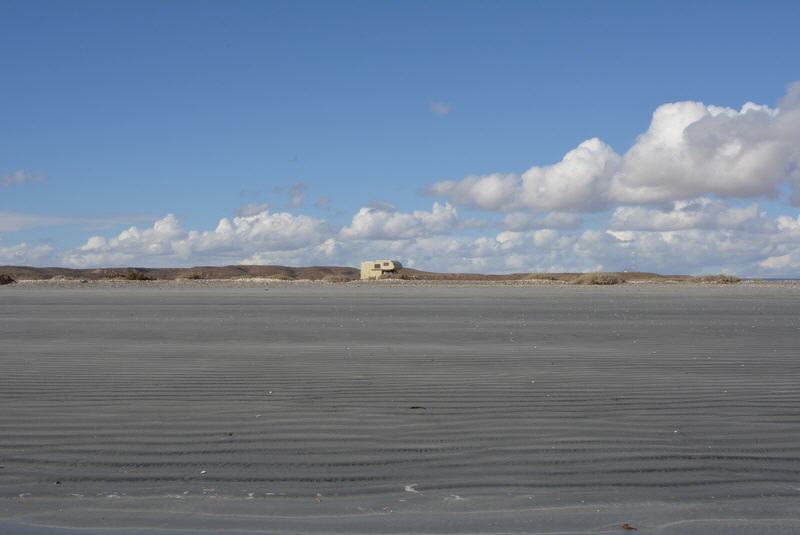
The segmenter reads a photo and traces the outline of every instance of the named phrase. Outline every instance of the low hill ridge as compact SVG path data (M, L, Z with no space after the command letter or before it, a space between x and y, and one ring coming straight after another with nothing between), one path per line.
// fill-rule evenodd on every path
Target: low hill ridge
M75 269L71 268L55 267L0 266L0 273L5 274L16 280L47 280L55 278L93 280L116 279L147 280L206 279L272 278L286 280L321 280L333 277L354 280L359 278L360 272L355 267L339 266L319 266L297 267L274 265L231 265L227 266L198 266L182 268L163 268L129 267ZM548 280L553 281L573 282L583 273L528 273L496 274L464 273L440 273L423 271L404 267L398 277L406 280L495 281ZM626 281L687 281L695 278L687 275L666 275L644 272L611 272L610 274Z

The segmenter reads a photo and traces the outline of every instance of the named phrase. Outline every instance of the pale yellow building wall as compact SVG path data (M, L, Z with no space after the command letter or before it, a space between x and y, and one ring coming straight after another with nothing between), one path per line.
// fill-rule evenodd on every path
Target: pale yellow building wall
M381 277L382 274L394 272L403 266L398 262L393 260L382 260L366 261L361 262L361 280L377 279Z

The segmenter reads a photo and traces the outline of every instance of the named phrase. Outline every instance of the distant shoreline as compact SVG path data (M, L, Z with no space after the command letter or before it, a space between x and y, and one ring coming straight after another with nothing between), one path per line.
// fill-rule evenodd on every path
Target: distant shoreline
M641 272L582 273L520 273L501 275L458 273L433 273L404 268L401 273L383 280L359 281L359 271L354 268L330 266L298 267L274 266L206 266L187 268L143 268L139 267L86 269L46 268L19 266L0 266L0 277L10 277L12 283L0 287L57 288L147 288L223 288L284 287L311 285L424 287L435 286L467 287L472 286L513 286L517 287L583 285L711 285L719 286L763 285L799 286L800 279L741 279L728 275L691 276L687 275L665 275Z
M454 289L485 288L554 288L573 289L606 287L601 285L589 285L581 286L565 281L532 280L355 280L342 283L303 279L295 280L285 280L265 278L213 279L192 280L182 279L142 281L132 281L121 279L102 279L96 280L55 278L34 280L22 279L13 284L0 286L0 292L7 288L30 289L94 289L98 290L131 289L179 289L192 290L217 289L319 288L323 287L338 288L342 290L352 289L385 288L450 288ZM710 282L698 282L664 279L666 280L636 280L614 285L618 288L655 287L669 288L702 287L716 287L720 289L780 287L791 289L800 289L800 280L780 279L781 280L745 279L737 284L726 284Z
M156 281L229 281L278 282L320 281L335 283L358 281L361 273L355 267L337 266L319 266L297 267L274 265L264 266L232 265L228 266L199 266L184 268L121 267L78 269L54 267L0 266L0 274L19 282L26 281L80 282L115 281L147 282ZM457 273L440 273L405 268L398 274L393 274L391 278L405 281L444 282L492 282L614 284L625 282L651 282L664 283L689 282L724 283L741 282L737 276L717 274L700 276L682 275L667 275L645 272L615 272L593 273L562 272L554 273L534 273L526 272L506 274Z

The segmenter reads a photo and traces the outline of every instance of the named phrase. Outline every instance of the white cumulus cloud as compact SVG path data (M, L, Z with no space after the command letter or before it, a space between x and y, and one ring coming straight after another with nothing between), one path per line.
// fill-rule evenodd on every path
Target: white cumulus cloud
M794 187L793 203L800 204L800 82L793 84L777 108L747 102L739 110L689 101L665 104L655 110L649 127L624 154L618 154L608 145L596 138L589 139L567 153L559 163L532 167L521 174L493 174L482 176L469 176L459 181L440 181L430 186L430 193L462 205L489 211L540 210L591 211L617 204L641 204L687 200L702 196L746 198L777 195L783 183Z
M221 219L214 230L206 231L184 230L175 216L170 214L156 221L152 227L143 229L131 227L112 238L93 236L82 246L67 253L63 261L70 265L80 266L105 264L116 265L138 259L160 263L185 261L190 259L216 261L228 259L238 259L263 252L288 251L300 249L323 242L327 239L329 231L324 221L306 216L287 213L271 213L265 210L254 215Z
M609 225L611 230L642 230L657 231L703 229L744 229L755 230L771 228L772 223L756 203L745 207L730 207L723 201L703 197L689 201L675 201L668 210L642 206L620 206L613 212Z
M458 214L456 208L449 203L442 204L435 202L430 212L418 210L409 213L397 211L387 207L379 208L363 207L353 217L350 225L341 229L340 235L342 239L374 239L405 239L429 236L448 233L454 229L458 223Z

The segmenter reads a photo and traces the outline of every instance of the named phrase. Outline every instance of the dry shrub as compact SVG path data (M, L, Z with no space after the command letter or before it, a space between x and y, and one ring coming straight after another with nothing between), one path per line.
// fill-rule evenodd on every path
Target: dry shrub
M725 284L735 284L741 282L740 278L732 275L722 274L715 275L706 275L695 277L692 281L704 283Z
M586 273L579 276L573 281L574 284L587 285L614 285L624 283L624 279L612 273L593 272L591 273Z
M152 277L148 276L144 273L136 270L131 270L126 274L126 279L130 281L151 281L156 280Z
M559 279L552 275L546 274L542 274L532 273L525 276L522 280L533 280L554 281L558 281Z
M207 278L208 277L204 274L198 273L193 273L189 274L184 277L183 278L187 280L202 280Z
M410 278L409 276L401 273L383 273L378 279L385 280L409 280Z
M277 274L269 275L268 278L276 280L285 281L295 280L294 279L294 278L289 275L285 273L275 273Z
M5 274L0 274L0 285L4 285L16 283L15 279L9 275Z
M331 274L324 277L322 279L323 282L332 283L343 283L352 281L353 279L343 275L335 275Z

